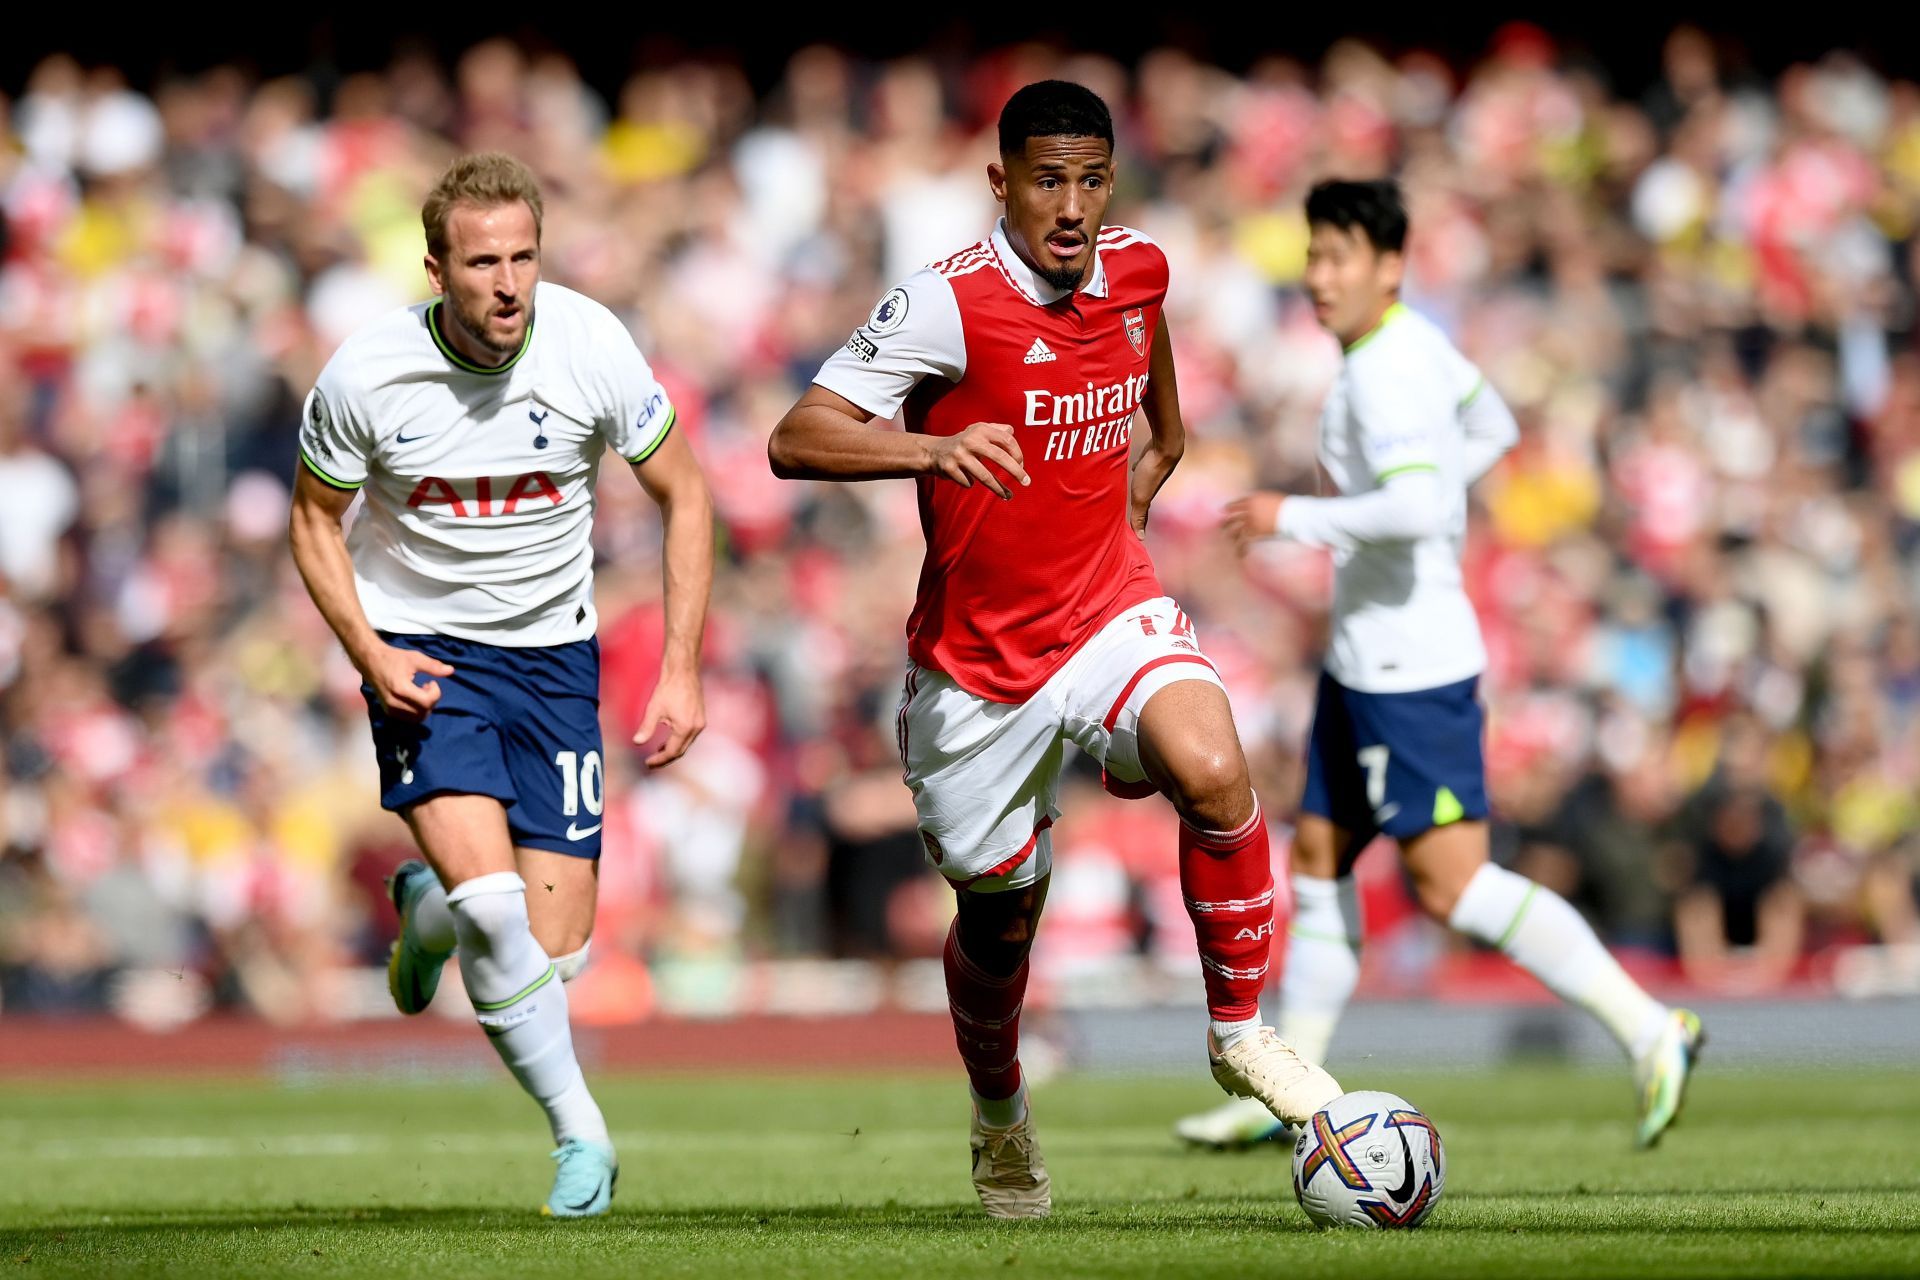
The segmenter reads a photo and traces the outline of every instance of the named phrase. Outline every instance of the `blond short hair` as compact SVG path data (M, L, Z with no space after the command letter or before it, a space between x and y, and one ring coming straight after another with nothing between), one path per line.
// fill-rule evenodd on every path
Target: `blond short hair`
M444 261L448 247L447 224L453 208L462 204L489 208L522 200L533 214L538 242L543 220L543 203L537 179L525 163L504 152L485 152L462 155L452 162L426 198L421 214L429 255Z

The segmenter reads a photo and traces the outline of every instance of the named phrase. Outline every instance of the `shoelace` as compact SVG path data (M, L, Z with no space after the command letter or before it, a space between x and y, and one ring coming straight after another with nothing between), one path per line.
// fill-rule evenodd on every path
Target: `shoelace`
M1004 1170L1024 1175L1029 1184L1037 1181L1032 1172L1034 1143L1031 1134L1018 1130L1010 1130L1003 1134L989 1137L985 1149L991 1167L997 1176L1003 1174L1003 1162L1010 1149L1020 1160L1020 1165L1012 1170Z
M569 1142L549 1154L559 1165L559 1178L565 1182L567 1191L571 1193L598 1188L599 1171L588 1167L580 1158L590 1153L585 1145Z
M1291 1079L1305 1074L1309 1064L1271 1029L1263 1029L1257 1036L1259 1053L1248 1063L1249 1067L1269 1077Z

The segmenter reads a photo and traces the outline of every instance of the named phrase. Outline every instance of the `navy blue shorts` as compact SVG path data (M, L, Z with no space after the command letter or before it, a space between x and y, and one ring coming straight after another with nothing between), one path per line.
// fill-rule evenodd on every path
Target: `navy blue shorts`
M1477 698L1478 676L1434 689L1399 693L1366 693L1349 689L1322 672L1309 746L1302 812L1326 818L1355 837L1348 856L1356 855L1379 832L1403 840L1456 821L1484 819L1488 815L1483 750L1484 713Z
M434 656L455 668L452 676L438 677L442 697L423 722L388 717L370 686L363 685L380 769L383 807L396 812L438 793L490 795L505 804L513 843L588 858L600 856L605 775L599 714L599 645L596 638L558 646L516 648L490 645L437 635L382 635L390 644Z

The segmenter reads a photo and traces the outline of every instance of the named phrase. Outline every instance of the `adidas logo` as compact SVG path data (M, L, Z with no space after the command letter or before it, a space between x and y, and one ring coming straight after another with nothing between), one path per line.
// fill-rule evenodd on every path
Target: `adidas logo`
M1057 361L1057 355L1049 349L1042 339L1036 338L1024 357L1023 362L1029 365Z

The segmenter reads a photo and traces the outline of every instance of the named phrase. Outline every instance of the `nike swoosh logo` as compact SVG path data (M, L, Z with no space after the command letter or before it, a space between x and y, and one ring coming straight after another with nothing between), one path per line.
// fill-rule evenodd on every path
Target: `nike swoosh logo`
M1414 1193L1414 1169L1410 1149L1404 1128L1396 1127L1403 1149L1404 1178L1400 1185L1388 1193L1393 1200L1399 1203L1406 1203Z
M593 834L601 830L603 823L597 823L588 828L581 829L575 824L570 823L566 833L567 837L570 841L577 841Z
M433 433L427 433L423 435L408 436L403 434L396 434L395 439L395 443L411 443L425 438Z
M566 1206L571 1212L581 1212L592 1206L599 1197L599 1190L597 1189L584 1200L578 1203Z

